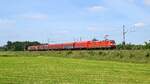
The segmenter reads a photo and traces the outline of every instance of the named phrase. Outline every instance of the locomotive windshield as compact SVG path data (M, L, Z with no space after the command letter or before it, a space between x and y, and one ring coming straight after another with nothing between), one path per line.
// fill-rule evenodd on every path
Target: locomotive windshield
M111 43L115 44L115 41L113 40L112 39Z

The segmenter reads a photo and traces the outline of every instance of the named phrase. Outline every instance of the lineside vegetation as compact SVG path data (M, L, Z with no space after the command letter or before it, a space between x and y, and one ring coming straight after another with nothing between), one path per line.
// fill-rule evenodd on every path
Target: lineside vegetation
M1 51L0 53L0 57L42 57L40 56L47 57L59 57L68 58L83 59L94 60L98 60L115 61L126 62L143 63L150 63L150 50L148 49L146 50L84 50L70 51L72 50L66 51L15 51L17 52L11 51Z

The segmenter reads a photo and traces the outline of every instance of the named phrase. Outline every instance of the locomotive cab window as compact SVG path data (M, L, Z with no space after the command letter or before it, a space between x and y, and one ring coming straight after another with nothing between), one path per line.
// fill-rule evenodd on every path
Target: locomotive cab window
M116 44L114 40L110 42L113 44Z

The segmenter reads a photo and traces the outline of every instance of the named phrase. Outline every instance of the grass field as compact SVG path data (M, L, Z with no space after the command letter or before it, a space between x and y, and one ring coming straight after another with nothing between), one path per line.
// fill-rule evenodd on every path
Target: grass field
M150 63L145 61L149 61L149 57L146 53L150 51L145 51L142 53L143 51L131 51L133 52L133 56L131 62L129 61L125 61L126 57L121 57L122 61L120 60L115 60L119 58L105 60L111 53L114 58L113 54L115 51L91 51L90 52L84 51L67 51L59 52L61 51L56 52L52 51L54 52L0 52L0 84L150 84ZM116 53L120 53L124 52L128 57L127 52L128 52L129 56L130 56L130 51L116 51ZM107 52L108 56L105 54L106 58L102 55ZM134 56L135 52L141 55ZM142 62L138 60L143 56ZM97 56L102 56L103 58L103 59L99 57ZM133 61L133 58L137 59ZM89 57L90 55L94 57ZM122 54L119 55L122 56ZM91 58L92 60L89 59Z

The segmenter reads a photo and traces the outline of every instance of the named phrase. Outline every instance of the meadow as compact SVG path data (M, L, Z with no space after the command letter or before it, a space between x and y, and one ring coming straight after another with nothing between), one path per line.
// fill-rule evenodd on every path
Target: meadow
M126 50L122 50L118 51L114 50L110 50L106 51L101 50L93 51L51 51L29 52L0 52L0 84L150 84L150 51L148 50L133 50L132 51Z

